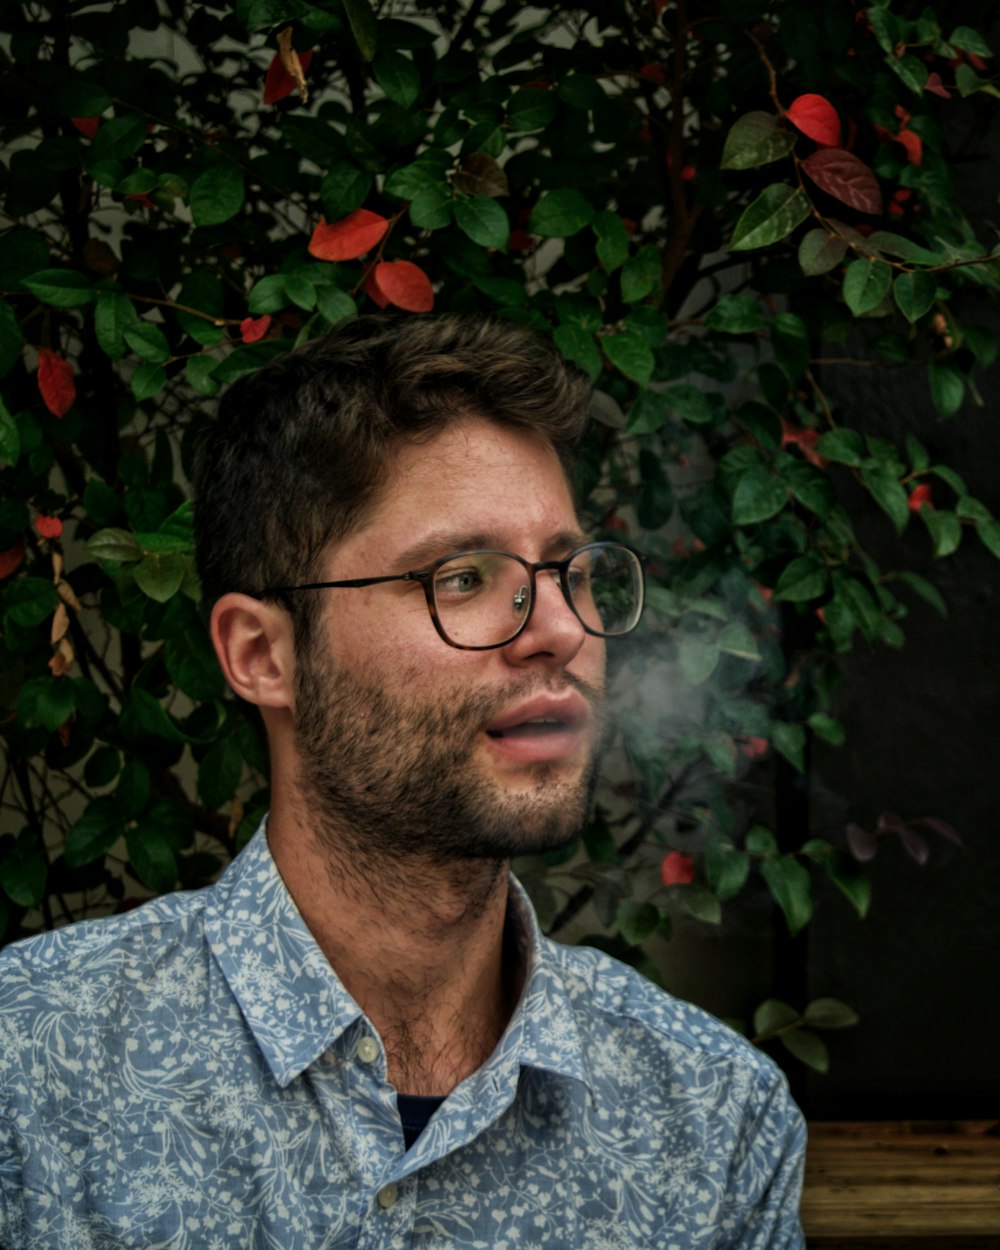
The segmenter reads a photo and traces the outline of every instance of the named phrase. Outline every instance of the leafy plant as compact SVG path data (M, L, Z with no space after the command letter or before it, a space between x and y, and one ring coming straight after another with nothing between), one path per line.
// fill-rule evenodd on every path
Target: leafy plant
M576 856L520 865L547 924L558 934L590 904L604 929L594 938L655 972L643 946L681 907L709 924L745 889L768 891L794 933L810 921L816 877L829 878L861 916L869 906L872 836L855 827L840 845L776 837L743 784L749 769L806 770L812 740L840 744L845 732L831 714L839 657L856 645L900 647L908 608L946 610L938 589L911 569L883 569L857 537L850 503L859 487L899 535L916 524L940 558L975 536L1000 557L1000 521L912 436L897 446L830 401L827 378L859 361L924 373L929 399L944 421L979 399L976 376L996 355L995 339L955 311L963 287L997 299L1000 265L956 202L947 120L953 109L996 112L990 48L976 30L925 4L734 0L524 7L509 0L419 6L358 0L261 0L161 7L147 0L84 7L54 2L0 5L4 66L0 332L0 662L5 756L0 876L6 937L127 905L143 894L207 882L243 843L266 806L265 764L255 726L225 693L199 613L186 482L194 443L219 388L362 309L487 311L538 327L596 383L598 420L580 461L579 488L594 533L630 535L652 555L649 619L641 636L617 651L622 700L620 770ZM894 817L912 854L921 836Z

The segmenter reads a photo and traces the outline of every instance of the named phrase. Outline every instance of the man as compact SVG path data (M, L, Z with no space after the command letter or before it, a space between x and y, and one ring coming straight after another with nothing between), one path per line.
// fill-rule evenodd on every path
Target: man
M720 1025L595 951L559 947L541 937L525 895L506 873L511 856L566 845L588 811L600 741L606 640L633 628L642 605L641 561L625 546L590 543L579 527L564 471L585 419L588 390L544 342L518 327L470 319L357 319L232 387L204 447L196 487L198 555L215 648L232 690L262 712L272 763L270 818L214 888L158 900L128 915L43 936L5 955L0 1026L3 1131L0 1161L0 1241L7 1247L329 1248L404 1247L582 1250L797 1247L802 1124L774 1065Z

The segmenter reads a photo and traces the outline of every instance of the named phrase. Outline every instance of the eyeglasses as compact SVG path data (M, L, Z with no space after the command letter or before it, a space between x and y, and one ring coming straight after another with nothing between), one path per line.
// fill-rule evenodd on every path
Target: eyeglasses
M417 581L422 585L430 615L440 638L458 649L483 650L504 646L518 636L527 625L536 601L536 574L546 572L557 578L565 601L588 634L605 638L625 635L636 627L644 607L644 557L626 545L604 542L584 544L560 560L530 562L512 553L495 550L473 550L445 556L424 568L395 575L267 588L257 597L273 597L299 591L341 588L358 588L396 581Z

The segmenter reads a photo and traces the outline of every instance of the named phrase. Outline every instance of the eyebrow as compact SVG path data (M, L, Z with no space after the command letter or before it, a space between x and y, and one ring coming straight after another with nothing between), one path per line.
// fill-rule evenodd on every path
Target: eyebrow
M395 566L403 570L419 569L448 554L481 549L508 550L496 532L476 531L443 530L433 532L400 553L394 562ZM569 551L585 544L589 540L577 529L559 531L548 538L542 547L542 559L555 558L556 553Z

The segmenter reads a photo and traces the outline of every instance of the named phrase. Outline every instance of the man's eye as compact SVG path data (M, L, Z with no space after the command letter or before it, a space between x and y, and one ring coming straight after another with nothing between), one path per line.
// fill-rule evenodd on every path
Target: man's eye
M466 568L455 570L449 570L445 573L438 576L435 582L436 593L456 596L467 595L479 589L483 584L483 579L480 571L474 568Z

